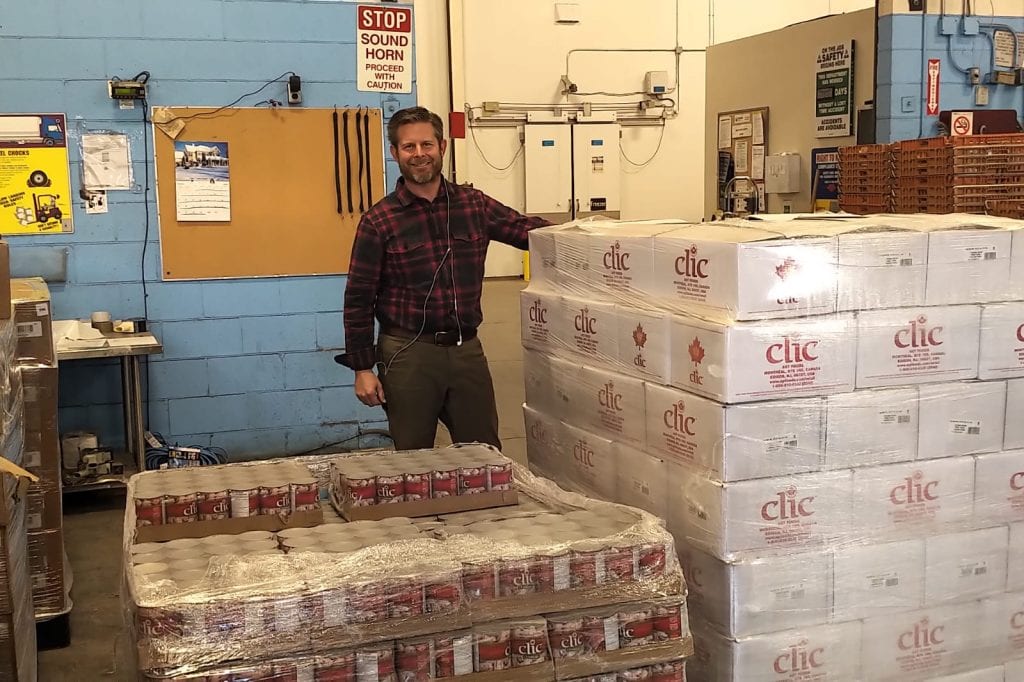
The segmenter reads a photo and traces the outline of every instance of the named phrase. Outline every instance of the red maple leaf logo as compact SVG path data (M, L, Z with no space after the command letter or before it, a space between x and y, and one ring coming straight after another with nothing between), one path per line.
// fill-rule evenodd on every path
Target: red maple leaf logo
M792 273L796 271L799 267L796 261L791 257L787 257L783 262L783 263L775 267L775 273L780 279L784 280Z
M648 337L641 324L638 324L636 329L632 332L632 337L637 348L642 349L645 345L646 341Z
M696 336L688 347L688 351L691 359L694 364L700 364L705 356L705 351L700 341Z

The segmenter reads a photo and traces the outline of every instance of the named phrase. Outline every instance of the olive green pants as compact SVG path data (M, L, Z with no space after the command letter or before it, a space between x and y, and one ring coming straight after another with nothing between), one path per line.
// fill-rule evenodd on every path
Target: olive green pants
M498 435L498 423L493 384L486 357L479 338L474 338L458 346L440 346L422 341L410 343L409 339L381 333L379 340L379 355L383 365L380 373L386 401L385 408L396 450L433 448L439 419L447 427L453 442L482 442L501 447Z

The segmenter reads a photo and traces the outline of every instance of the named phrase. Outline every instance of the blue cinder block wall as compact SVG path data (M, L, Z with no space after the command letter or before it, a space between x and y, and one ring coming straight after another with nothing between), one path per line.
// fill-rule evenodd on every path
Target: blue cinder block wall
M989 105L976 107L974 89L963 70L978 66L984 83L992 68L992 24L1004 24L1019 33L1024 32L1024 18L1020 16L992 16L983 14L965 18L959 15L917 14L884 15L879 18L877 54L876 133L878 143L938 135L938 116L927 116L925 105L925 87L928 59L940 59L940 110L975 109L1015 109L1020 115L1024 106L1024 87L989 84ZM943 25L947 32L954 31L951 35L942 35ZM974 3L985 8L986 3Z
M383 411L361 407L352 392L353 374L332 360L343 349L342 305L345 277L299 277L162 283L151 140L144 137L142 106L123 111L106 96L106 79L150 71L149 105L222 106L289 70L302 76L304 106L413 106L416 95L380 95L356 91L356 5L346 2L308 2L301 0L90 0L86 2L0 0L0 113L61 112L68 114L72 187L78 187L80 134L92 130L118 130L130 136L136 190L108 193L109 214L89 215L76 205L73 235L10 236L14 266L34 249L69 248L68 282L51 285L56 318L85 318L94 310L109 310L115 318L143 316L143 276L146 282L150 326L164 344L165 354L149 359L149 426L177 443L227 447L233 459L302 452L345 439L346 446L373 446L379 441L371 431L386 427ZM60 366L61 430L96 429L105 443L123 445L119 376L113 363L78 361ZM284 83L276 83L239 104L252 106L265 99L286 100ZM386 180L391 187L399 173L389 160ZM147 156L150 188L147 200L142 190Z

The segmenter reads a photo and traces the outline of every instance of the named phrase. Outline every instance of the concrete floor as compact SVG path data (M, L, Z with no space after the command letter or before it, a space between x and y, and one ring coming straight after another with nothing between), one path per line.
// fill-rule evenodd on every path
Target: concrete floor
M134 671L131 666L130 643L122 624L120 596L120 562L124 495L105 493L65 497L64 523L67 553L74 574L71 646L63 649L39 652L39 681L46 682L117 680L135 680ZM521 405L525 401L520 338L519 293L526 283L517 279L489 281L485 283L482 303L485 321L479 332L492 371L498 408L503 449L507 455L521 462L526 463L525 433ZM438 430L438 444L449 442L444 427Z

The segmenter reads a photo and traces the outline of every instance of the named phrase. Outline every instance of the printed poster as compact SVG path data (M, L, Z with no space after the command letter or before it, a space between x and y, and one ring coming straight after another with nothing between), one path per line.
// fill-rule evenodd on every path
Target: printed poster
M194 141L175 141L176 218L178 222L229 222L231 218L230 179L228 144L224 142Z
M853 62L854 42L850 40L845 42L822 47L817 55L815 77L816 99L815 106L816 128L816 138L849 136L852 131L852 113Z
M732 146L732 120L731 116L720 116L719 119L718 146L719 149L730 149Z
M66 128L66 118L64 114L1 114L0 119L0 234L73 233L72 196L70 185Z
M815 211L836 211L838 207L839 173L839 155L837 147L823 147L811 149L811 169L812 193Z

